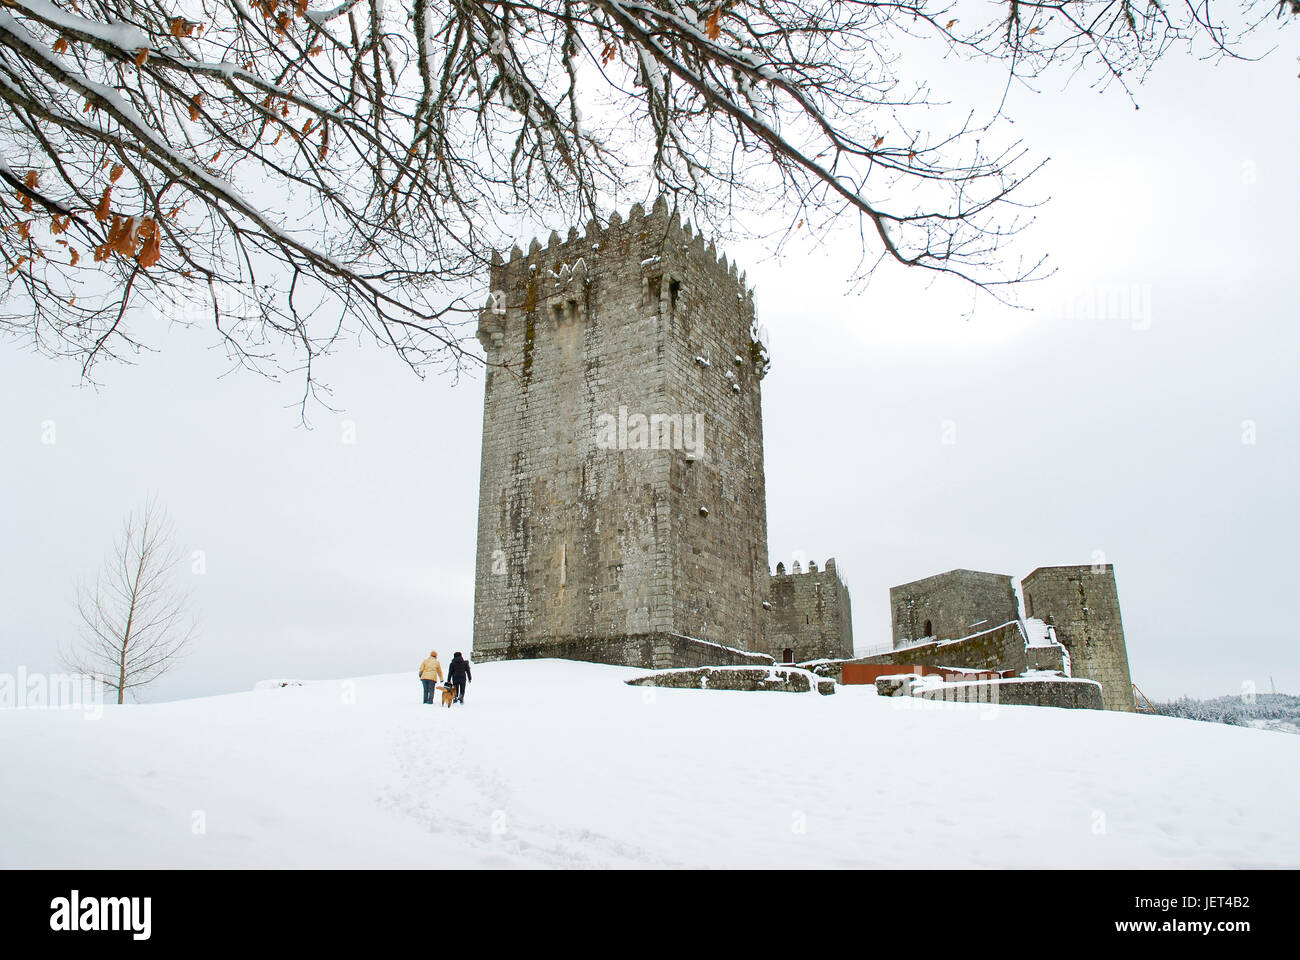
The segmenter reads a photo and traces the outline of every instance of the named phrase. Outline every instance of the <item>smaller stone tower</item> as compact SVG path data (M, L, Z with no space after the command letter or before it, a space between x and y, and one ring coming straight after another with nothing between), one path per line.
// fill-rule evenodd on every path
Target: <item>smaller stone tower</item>
M1040 619L1055 627L1057 638L1069 652L1073 675L1101 682L1103 704L1106 709L1135 712L1129 666L1113 567L1108 564L1091 565L1040 567L1024 578L1022 588L1027 616Z
M894 648L925 638L944 640L964 638L1021 618L1011 576L956 568L947 572L890 588Z
M838 573L835 559L827 559L823 570L819 571L815 562L809 562L806 572L796 560L789 572L779 563L769 582L770 602L765 640L766 652L779 661L804 662L817 659L851 659L854 655L849 591Z

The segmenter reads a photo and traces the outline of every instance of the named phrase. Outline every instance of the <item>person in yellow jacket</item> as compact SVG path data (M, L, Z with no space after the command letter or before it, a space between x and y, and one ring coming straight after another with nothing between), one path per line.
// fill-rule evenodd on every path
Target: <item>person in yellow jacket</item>
M443 679L443 673L436 649L422 663L419 669L419 674L423 687L423 703L432 705L435 701L436 684Z

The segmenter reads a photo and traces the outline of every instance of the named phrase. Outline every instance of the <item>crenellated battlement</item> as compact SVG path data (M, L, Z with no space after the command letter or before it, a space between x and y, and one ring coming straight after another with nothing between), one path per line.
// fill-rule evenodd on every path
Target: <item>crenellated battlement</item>
M809 561L805 570L799 560L792 561L791 568L787 568L784 562L778 562L770 572L771 578L801 576L806 577L813 574L828 575L840 580L840 575L834 558L828 558L820 571L815 561Z
M660 197L648 213L640 203L634 205L625 218L615 211L604 225L593 219L582 232L570 227L565 238L553 230L544 244L534 237L526 253L516 244L506 257L494 253L490 273L488 297L480 314L478 337L489 354L504 343L507 331L527 323L587 321L592 305L592 286L608 282L641 284L643 302L666 312L678 309L679 297L688 282L708 288L711 299L734 295L742 316L754 317L754 291L743 272L687 222Z

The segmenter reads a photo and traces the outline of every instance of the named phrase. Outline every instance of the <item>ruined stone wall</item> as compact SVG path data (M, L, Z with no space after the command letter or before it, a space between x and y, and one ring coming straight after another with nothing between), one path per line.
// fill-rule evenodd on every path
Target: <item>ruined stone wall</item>
M1020 618L1019 606L1010 576L962 569L958 569L890 588L893 642L895 647L910 641L931 637L937 640L956 639Z
M916 665L943 667L957 667L1000 672L1012 670L1022 674L1028 664L1026 636L1018 620L957 640L917 644L885 653L854 659L851 663Z
M1102 698L1106 709L1133 712L1135 707L1113 566L1106 564L1038 568L1023 579L1022 586L1027 616L1040 619L1054 626L1057 639L1070 654L1072 676L1099 681L1102 686Z
M826 658L852 658L853 652L851 609L848 589L842 581L832 557L819 571L815 563L810 563L807 571L786 571L780 564L768 583L770 607L767 613L766 651L780 661L786 648L793 650L794 663Z
M927 688L910 690L910 695L921 699L982 704L1042 706L1072 709L1103 709L1101 686L1093 681L1071 678L1050 679L1014 679L945 684Z
M731 666L707 666L699 669L676 669L624 681L630 685L682 689L808 693L814 691L823 695L834 695L836 683L800 669L776 667L761 669Z
M767 567L759 382L767 364L752 347L753 298L742 277L660 204L648 215L635 206L625 222L616 213L605 228L593 223L581 237L575 229L492 266L489 304L480 315L478 336L487 354L473 644L476 659L528 656L557 643L577 659L615 657L607 641L636 636L677 634L750 650L761 646Z

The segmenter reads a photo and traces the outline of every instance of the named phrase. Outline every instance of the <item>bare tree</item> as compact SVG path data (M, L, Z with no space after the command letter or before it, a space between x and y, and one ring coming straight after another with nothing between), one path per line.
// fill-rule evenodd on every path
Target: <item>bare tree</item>
M159 678L174 666L196 634L196 626L189 613L190 597L176 586L173 577L182 556L173 541L172 524L156 500L150 498L139 511L129 514L113 551L93 588L79 587L77 605L83 628L77 647L63 657L65 669L92 677L117 694L117 703L122 703L128 690L135 691Z
M1300 11L1300 0L1243 0L1221 21L1215 0L554 0L4 0L0 13L0 251L7 287L0 325L46 353L77 357L87 377L101 357L129 357L156 335L131 307L141 303L176 321L211 324L236 361L274 375L296 364L311 391L313 362L343 336L367 331L418 371L477 360L461 295L524 217L563 225L601 218L614 204L665 192L684 215L716 228L748 203L766 210L780 196L791 227L856 219L868 272L880 259L960 277L989 292L1040 275L1041 259L1010 257L1003 244L1025 226L1023 185L1038 165L1001 124L1003 104L934 110L926 74L937 59L991 64L1017 84L1055 68L1127 90L1176 44L1197 55L1234 55L1245 31Z

